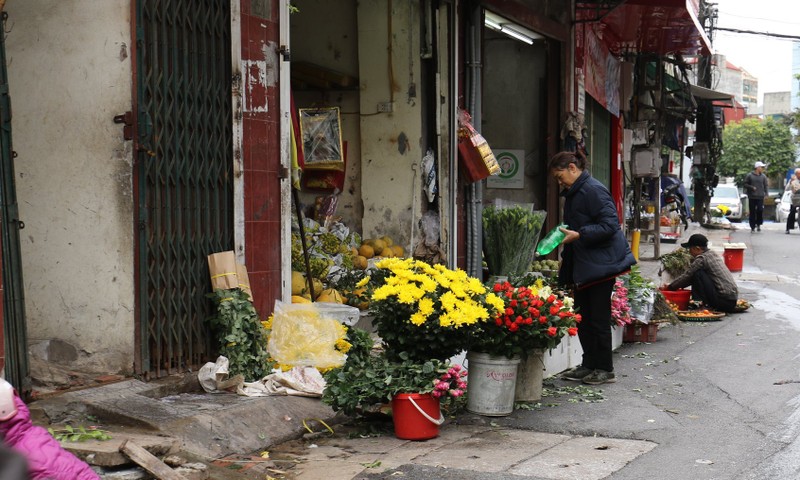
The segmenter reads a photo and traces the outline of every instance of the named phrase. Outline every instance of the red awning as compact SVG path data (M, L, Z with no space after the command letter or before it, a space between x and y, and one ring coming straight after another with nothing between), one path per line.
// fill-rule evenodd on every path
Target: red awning
M707 55L711 52L710 41L703 30L698 18L699 7L696 0L624 0L619 4L604 12L588 9L578 9L578 21L600 24L596 30L610 50L617 54L628 52L660 54ZM580 4L585 8L590 2Z

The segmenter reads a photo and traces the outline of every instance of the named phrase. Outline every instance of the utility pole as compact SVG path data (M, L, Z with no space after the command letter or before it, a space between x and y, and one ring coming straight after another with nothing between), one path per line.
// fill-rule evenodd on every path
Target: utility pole
M693 152L692 186L695 198L693 220L700 223L706 222L709 217L709 202L718 181L716 167L722 152L721 123L717 121L715 109L711 100L698 99L696 123L696 135ZM712 43L718 14L716 4L707 3L705 0L701 0L699 21ZM697 79L698 85L707 88L712 88L712 59L710 53L699 57Z

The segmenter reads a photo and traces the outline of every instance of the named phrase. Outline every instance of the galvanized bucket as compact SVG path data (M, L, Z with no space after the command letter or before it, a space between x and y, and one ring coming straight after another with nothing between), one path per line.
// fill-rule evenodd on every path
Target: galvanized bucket
M520 361L518 357L511 359L501 356L497 357L482 353L468 352L467 357L467 366L469 370L469 381L467 395L467 410L473 413L486 416L507 416L513 412L518 368Z

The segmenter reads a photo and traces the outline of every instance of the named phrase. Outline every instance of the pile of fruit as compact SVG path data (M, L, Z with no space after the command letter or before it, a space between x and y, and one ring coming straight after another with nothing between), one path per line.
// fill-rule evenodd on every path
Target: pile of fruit
M366 269L369 263L368 259L382 257L386 258L393 257L405 257L405 251L403 247L395 244L393 240L387 236L373 239L365 239L359 247L353 251L355 256L354 265L357 268Z
M557 275L560 265L559 261L555 260L543 259L545 260L537 260L532 262L530 267L530 271L537 272L542 272L546 276L552 276Z
M721 318L725 316L725 314L721 312L718 312L706 309L701 310L692 310L680 311L676 312L677 316L682 320L691 321L697 321L716 320Z
M309 257L311 280L307 278L305 260L299 231L292 232L292 303L322 302L346 304L365 310L369 305L369 285L358 285L360 281L369 275L368 270L377 259L388 257L405 257L405 249L386 236L363 240L356 232L351 233L347 227L337 221L326 228L309 219L304 219L305 238ZM310 295L313 289L314 298Z

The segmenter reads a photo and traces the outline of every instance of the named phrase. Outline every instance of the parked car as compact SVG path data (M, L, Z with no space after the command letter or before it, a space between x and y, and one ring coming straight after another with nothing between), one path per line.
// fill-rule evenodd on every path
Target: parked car
M781 223L785 223L788 217L791 205L791 201L792 191L785 191L780 199L777 203L776 208L776 221Z
M763 214L764 220L768 220L775 219L775 221L779 222L778 217L778 212L779 202L783 193L783 190L775 188L769 188L767 195L764 199L764 210Z
M713 195L709 203L709 208L712 209L720 205L724 205L730 209L727 218L732 221L742 221L744 209L743 204L743 196L735 184L720 184L714 188Z

